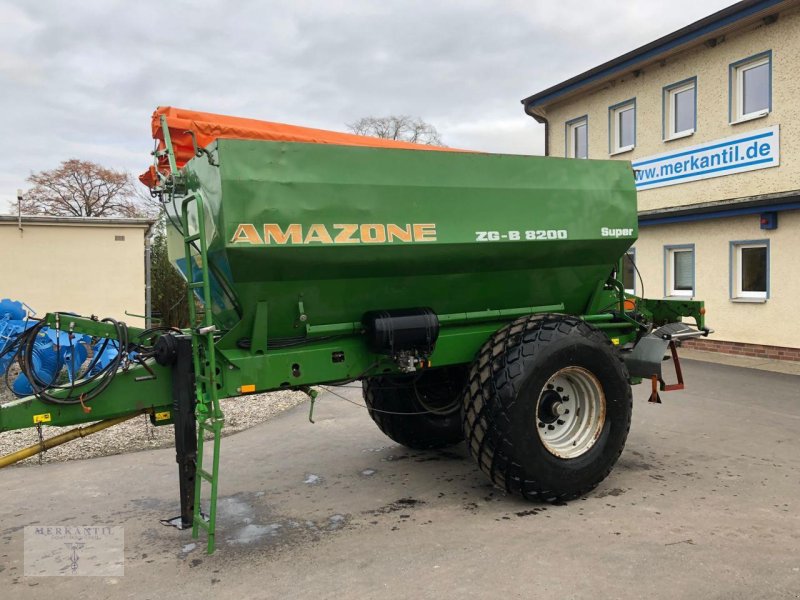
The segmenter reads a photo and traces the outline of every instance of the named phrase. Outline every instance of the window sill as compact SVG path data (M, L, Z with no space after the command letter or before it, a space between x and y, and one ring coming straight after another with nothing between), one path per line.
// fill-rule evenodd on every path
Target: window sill
M630 145L632 146L628 146L620 148L610 153L609 152L609 156L613 156L629 152L635 149L635 145Z
M664 297L664 299L669 300L679 299L684 300L689 300L693 298L694 298L694 294L671 294L673 295L668 295Z
M762 118L766 117L770 114L770 110L765 110L763 111L743 116L740 118L729 123L731 126L743 123Z
M734 298L730 298L730 301L736 303L745 303L762 304L767 302L767 297L762 298L752 297L736 297Z
M674 134L671 136L663 139L662 141L666 143L671 141L688 137L694 135L696 129L689 130Z

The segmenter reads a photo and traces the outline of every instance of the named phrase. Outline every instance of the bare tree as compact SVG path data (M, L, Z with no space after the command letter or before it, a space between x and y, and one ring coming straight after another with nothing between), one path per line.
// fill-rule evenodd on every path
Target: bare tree
M27 180L34 186L24 193L21 203L22 213L61 216L90 217L134 217L153 216L158 213L151 201L143 194L137 192L132 177L127 172L110 169L89 161L71 159L62 162L59 168L31 174Z
M441 136L434 126L429 124L417 117L412 117L405 115L393 115L384 117L365 117L345 126L353 133L386 139L398 140L429 145L436 145L443 146Z

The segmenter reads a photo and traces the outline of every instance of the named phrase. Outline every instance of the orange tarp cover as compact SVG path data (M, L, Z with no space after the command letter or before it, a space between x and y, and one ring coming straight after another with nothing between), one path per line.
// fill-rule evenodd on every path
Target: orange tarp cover
M187 110L171 107L158 107L152 117L152 131L159 151L165 149L164 136L161 124L161 115L165 116L175 154L177 167L181 168L196 155L189 130L194 132L199 147L205 147L220 138L312 143L385 148L393 148L436 151L460 151L449 148L405 142L257 120ZM153 187L158 181L154 165L149 170L139 176L140 181L149 187ZM158 170L163 174L169 173L169 164L166 156L162 156L158 162Z

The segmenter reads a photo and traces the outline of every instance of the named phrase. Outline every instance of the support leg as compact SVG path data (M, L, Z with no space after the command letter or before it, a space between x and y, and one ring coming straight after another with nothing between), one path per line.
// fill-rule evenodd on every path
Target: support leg
M181 528L186 529L192 527L194 506L197 448L197 431L194 411L196 402L193 383L192 348L191 338L187 336L175 336L177 344L175 362L172 373L173 413L175 439L176 459L179 469L179 485L181 512Z

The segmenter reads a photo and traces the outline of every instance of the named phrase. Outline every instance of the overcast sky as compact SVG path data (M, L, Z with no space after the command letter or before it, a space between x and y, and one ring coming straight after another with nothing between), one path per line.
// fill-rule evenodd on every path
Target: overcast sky
M469 0L186 1L84 0L80 2L0 0L0 211L13 201L31 171L53 168L67 158L85 159L138 174L150 164L150 114L159 104L339 130L347 123L368 115L407 114L420 117L436 126L449 146L488 151L533 154L543 153L543 128L524 114L518 100L732 4L729 0L672 0L667 6L663 1Z

